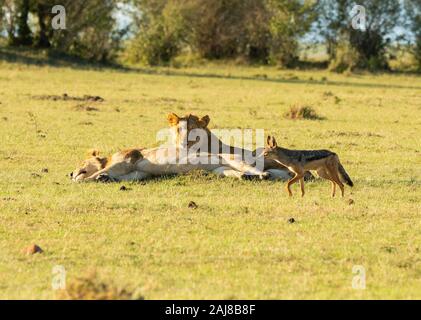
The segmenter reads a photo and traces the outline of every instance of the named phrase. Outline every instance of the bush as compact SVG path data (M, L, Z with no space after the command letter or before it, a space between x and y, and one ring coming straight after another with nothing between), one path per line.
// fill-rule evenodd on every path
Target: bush
M270 14L269 25L270 39L269 43L270 49L270 61L286 67L295 67L298 60L298 41L299 37L304 35L311 27L312 22L315 20L316 16L314 9L314 3L309 1L302 2L295 0L266 0L267 4L267 9Z
M139 30L135 38L130 42L126 56L130 62L152 65L168 65L174 57L179 54L183 46L187 28L182 12L183 8L177 6L175 2L168 1L161 7L153 7L155 10L145 8L145 10L139 22Z
M272 62L291 67L297 59L298 38L308 31L314 18L312 13L313 4L304 4L298 0L182 0L145 0L138 3L138 10L142 12L137 23L139 27L138 34L128 50L128 54L130 62L141 62L152 65L168 64L181 52L189 51L207 59L237 59L249 62L267 63Z
M130 44L127 52L128 60L134 63L139 63L150 65L166 65L180 52L180 45L176 36L172 34L166 34L162 24L158 23L152 28L150 28L144 32L139 34Z
M414 56L417 62L417 67L420 72L421 70L421 31L417 36L416 43L415 47ZM421 22L420 25L421 27Z
M348 71L353 71L357 66L359 58L357 52L348 45L342 44L337 48L335 57L331 61L329 65L329 70L335 72L342 73Z
M390 70L385 54L381 53L378 55L374 55L367 57L361 54L355 49L349 45L345 44L340 44L337 49L335 57L331 61L329 65L329 70L340 73L348 72L352 72L358 69L364 69L372 72L380 70Z

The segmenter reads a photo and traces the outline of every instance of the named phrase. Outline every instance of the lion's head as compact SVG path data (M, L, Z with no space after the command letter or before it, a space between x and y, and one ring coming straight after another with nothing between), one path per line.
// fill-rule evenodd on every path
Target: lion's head
M191 132L193 135L196 138L194 130L207 130L208 125L210 121L210 117L207 115L201 118L195 115L190 114L184 117L180 117L173 113L170 113L167 117L175 143L179 147L183 147L183 145L186 144L184 147L190 147L198 141L198 139L189 140L192 138Z
M99 156L99 152L97 150L93 150L88 152L88 159L84 160L80 166L70 174L70 177L73 181L78 182L82 181L102 169L105 168L107 162L107 158L103 158Z

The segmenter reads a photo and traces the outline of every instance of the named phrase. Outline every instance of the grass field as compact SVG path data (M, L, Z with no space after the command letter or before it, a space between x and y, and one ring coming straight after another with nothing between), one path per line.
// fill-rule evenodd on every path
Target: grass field
M58 296L51 286L53 266L63 265L69 282L94 270L103 281L139 292L147 299L252 299L315 299L421 298L421 134L421 77L407 75L338 75L320 71L284 71L273 68L235 67L211 65L194 69L152 69L132 71L115 69L93 70L60 66L52 67L3 62L0 68L0 299L52 299ZM130 190L120 191L121 184L73 184L66 175L84 158L87 149L96 148L107 154L124 147L156 146L156 131L166 127L167 112L210 114L210 128L262 128L275 135L282 146L299 149L328 148L336 152L356 185L354 189L346 188L345 199L330 197L330 182L318 181L306 184L307 195L299 198L298 186L294 186L295 196L289 199L281 183L241 181L191 175L152 181L145 184L124 184ZM287 120L282 115L293 105L312 106L325 120ZM358 264L366 270L366 290L352 289L353 269ZM104 102L55 100L47 95L64 95L70 96L97 95L105 98ZM34 242L45 251L41 254L26 256L21 250ZM189 201L195 201L199 206L195 211L188 208ZM292 216L296 223L287 223Z

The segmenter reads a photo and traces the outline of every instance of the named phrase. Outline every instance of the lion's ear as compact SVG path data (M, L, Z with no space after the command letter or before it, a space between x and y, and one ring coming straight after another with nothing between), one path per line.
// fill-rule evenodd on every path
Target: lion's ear
M170 125L177 125L179 123L179 119L181 119L174 113L170 113L169 115L168 113L167 119Z
M89 150L87 154L88 154L88 156L96 157L99 156L100 152L99 151L95 149L90 149L92 150Z
M206 128L209 125L210 121L210 117L207 115L203 117L199 120L200 125L202 128Z

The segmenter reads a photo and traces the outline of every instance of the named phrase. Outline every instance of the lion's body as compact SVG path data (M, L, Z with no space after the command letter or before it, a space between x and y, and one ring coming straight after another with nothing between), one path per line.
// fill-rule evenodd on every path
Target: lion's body
M227 145L216 136L208 127L211 118L207 115L201 118L192 114L182 117L180 117L173 113L167 116L173 138L178 147L183 147L188 149L193 148L202 152L207 152L215 154L229 154L236 155L239 161L245 161L247 159L257 161L256 155L261 154L264 148L261 148L254 151L243 148ZM263 159L262 169L270 175L270 179L275 180L288 180L295 175L281 164L271 159ZM304 178L309 181L314 178L310 172L306 172ZM198 135L201 139L189 139ZM256 165L256 162L251 164L249 165Z
M138 181L153 177L166 175L185 174L195 170L202 170L212 172L218 175L241 178L246 175L252 175L259 176L264 174L252 167L247 166L244 162L238 160L238 157L231 155L224 154L218 155L206 153L194 154L182 154L174 148L156 148L152 149L130 149L118 152L107 158L100 158L95 150L86 161L84 161L81 167L74 171L71 175L72 179L77 182L86 181L94 181L103 179L115 181Z

